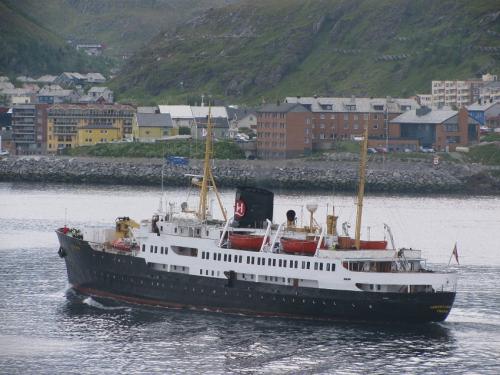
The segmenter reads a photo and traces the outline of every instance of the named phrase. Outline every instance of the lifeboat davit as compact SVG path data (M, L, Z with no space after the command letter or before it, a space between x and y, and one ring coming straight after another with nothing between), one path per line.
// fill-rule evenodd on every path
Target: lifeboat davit
M367 250L385 250L387 247L387 241L383 240L384 241L368 240L360 240L360 249ZM338 239L338 249L355 249L355 240L349 237L339 236Z
M309 254L314 255L316 251L318 243L318 240L310 239L310 240L291 238L282 237L280 241L282 249L286 253L296 253Z
M234 249L246 250L255 251L259 251L262 245L264 238L264 236L248 234L240 234L230 233L229 235L230 247Z

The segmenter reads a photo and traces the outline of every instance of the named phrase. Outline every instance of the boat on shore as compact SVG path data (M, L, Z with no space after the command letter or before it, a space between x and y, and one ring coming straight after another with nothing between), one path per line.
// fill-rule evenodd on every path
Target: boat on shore
M211 170L211 123L209 115L203 178L195 183L200 187L200 199L197 209L186 204L162 204L149 218L137 223L126 217L118 218L113 228L56 229L60 245L59 254L66 264L68 280L74 290L84 295L146 305L198 309L221 312L327 320L399 322L429 322L445 320L453 306L456 290L456 273L429 271L420 250L387 248L387 241L376 242L380 249L370 248L372 241L362 242L357 228L354 243L350 242L348 248L340 247L335 214L327 214L326 225L319 225L313 217L314 207L310 206L311 217L309 225L302 227L296 225L294 212L290 209L284 222L273 222L273 192L253 187L239 187L236 193L233 215L229 217L222 206ZM213 217L208 206L208 192L214 193L220 205L223 221ZM115 247L117 243L131 244L127 251Z

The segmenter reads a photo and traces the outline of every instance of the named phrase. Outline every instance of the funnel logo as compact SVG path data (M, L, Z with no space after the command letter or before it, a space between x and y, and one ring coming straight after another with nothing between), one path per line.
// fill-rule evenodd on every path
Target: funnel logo
M244 217L246 213L246 205L244 201L240 199L235 202L234 210L235 212L235 217L236 219L240 219Z

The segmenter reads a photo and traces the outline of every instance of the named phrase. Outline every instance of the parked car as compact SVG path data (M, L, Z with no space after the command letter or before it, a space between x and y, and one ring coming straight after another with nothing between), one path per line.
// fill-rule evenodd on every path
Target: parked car
M374 148L368 148L367 151L368 154L373 154L377 153L377 150Z
M436 151L432 148L431 148L420 146L420 152L427 153L433 153Z
M378 153L386 153L388 152L387 148L383 147L377 147L376 150Z

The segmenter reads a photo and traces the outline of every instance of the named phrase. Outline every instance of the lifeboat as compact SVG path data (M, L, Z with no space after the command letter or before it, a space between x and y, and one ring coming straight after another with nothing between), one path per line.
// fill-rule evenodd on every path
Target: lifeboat
M282 249L286 253L296 253L311 254L311 255L315 254L318 243L318 240L310 239L302 239L290 238L282 237L280 241Z
M360 249L367 250L385 250L387 247L387 241L383 240L384 241L370 240L360 240ZM355 249L355 240L349 237L339 236L338 239L338 249Z
M240 234L230 233L229 235L230 247L234 249L246 250L255 251L259 251L262 245L264 238L264 236L248 234Z
M111 246L116 249L118 250L130 252L132 247L131 244L124 241L120 238L111 242Z

